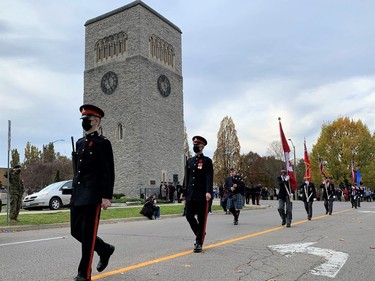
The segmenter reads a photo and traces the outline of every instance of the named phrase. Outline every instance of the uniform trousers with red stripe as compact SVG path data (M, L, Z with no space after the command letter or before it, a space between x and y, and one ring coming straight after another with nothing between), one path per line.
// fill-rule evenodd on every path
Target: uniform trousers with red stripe
M205 224L207 213L207 202L205 201L186 201L185 210L186 214L186 218L189 223L191 228L196 236L196 243L200 245L204 245L203 244L205 233ZM194 217L197 216L197 219Z
M93 255L95 250L99 256L107 253L110 245L104 242L101 238L97 236L97 232L100 218L101 204L95 204L93 205L75 206L71 206L71 235L81 243L82 257L78 269L78 275L85 278L90 281L91 277Z

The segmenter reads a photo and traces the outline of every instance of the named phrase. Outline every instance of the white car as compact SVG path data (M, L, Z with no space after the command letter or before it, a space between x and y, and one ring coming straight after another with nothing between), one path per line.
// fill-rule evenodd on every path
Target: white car
M38 192L32 194L25 197L23 201L23 209L32 209L49 207L52 210L57 210L64 206L69 205L71 195L67 195L62 193L62 188L72 188L72 180L68 180L66 181L62 181L51 184L46 187Z

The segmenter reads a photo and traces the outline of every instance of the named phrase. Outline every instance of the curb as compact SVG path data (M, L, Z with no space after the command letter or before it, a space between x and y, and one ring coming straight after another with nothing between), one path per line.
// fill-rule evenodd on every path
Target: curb
M15 232L46 229L57 228L70 227L70 222L65 223L46 224L34 225L16 225L0 226L0 234L5 234ZM149 219L145 217L133 217L131 218L127 218L100 220L100 224L110 224L122 222L127 222L140 221L144 220L145 221L149 221ZM254 210L270 208L272 205L250 205L248 206L244 206L246 207L240 211ZM181 217L183 214L172 214L168 215L163 215L162 218L168 218ZM213 211L214 214L218 214L222 213L222 210L218 211Z

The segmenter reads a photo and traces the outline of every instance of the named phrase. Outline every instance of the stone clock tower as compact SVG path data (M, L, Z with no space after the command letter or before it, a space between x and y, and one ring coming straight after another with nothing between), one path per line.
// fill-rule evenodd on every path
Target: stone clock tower
M177 178L182 183L184 162L183 153L184 133L181 52L181 30L168 20L141 1L135 1L127 5L87 21L85 35L84 103L92 103L102 108L106 114L102 121L102 134L110 140L113 147L115 162L115 193L123 193L128 196L139 197L146 187L146 195L159 191L160 181L172 181Z

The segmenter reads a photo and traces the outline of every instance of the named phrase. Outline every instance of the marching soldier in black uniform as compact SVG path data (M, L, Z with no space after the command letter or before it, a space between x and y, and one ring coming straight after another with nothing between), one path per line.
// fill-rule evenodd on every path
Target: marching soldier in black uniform
M292 201L293 195L289 180L289 175L288 175L286 170L281 170L281 174L277 179L277 180L279 187L278 199L279 203L278 211L282 220L282 225L286 225L286 227L291 227L292 215L293 204Z
M245 190L245 185L241 177L237 175L237 171L235 168L231 168L230 171L230 177L226 177L224 187L226 190L228 195L227 204L227 208L233 215L234 219L233 223L234 225L238 225L238 220L240 213L240 211L243 207L243 195Z
M335 189L333 183L332 184L329 178L326 178L320 187L321 187L323 194L324 206L326 210L326 214L332 215L333 207L333 202L335 198Z
M187 160L185 172L184 188L181 200L186 200L185 208L186 218L189 223L192 230L196 236L196 240L194 246L194 252L198 253L202 252L202 246L204 241L209 202L212 196L213 190L213 166L212 161L210 158L203 155L203 150L207 143L206 139L200 136L195 136L193 139L193 149L196 154L195 156ZM197 220L195 217L197 214Z
M106 138L98 134L101 118L104 117L104 112L99 108L93 105L86 104L80 107L82 126L86 132L85 136L77 141L76 146L77 151L73 158L76 159L76 169L73 181L73 188L71 200L71 235L81 243L82 257L78 269L78 276L74 277L74 281L84 281L91 280L92 263L94 250L99 254L100 260L96 268L100 272L104 270L108 264L109 258L113 254L115 247L104 242L97 234L100 217L101 207L105 210L111 205L111 200L113 195L114 179L114 164L112 147L110 141Z
M352 209L354 206L356 210L358 206L359 193L359 189L356 184L357 183L353 183L351 187L350 196L350 200L352 205Z
M316 192L315 185L311 182L307 180L300 186L300 194L301 198L304 203L304 206L307 213L307 219L310 220L311 220L313 211L312 208L313 203L316 197Z

